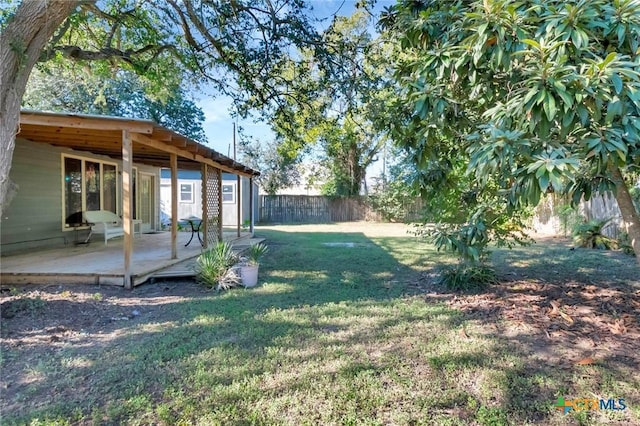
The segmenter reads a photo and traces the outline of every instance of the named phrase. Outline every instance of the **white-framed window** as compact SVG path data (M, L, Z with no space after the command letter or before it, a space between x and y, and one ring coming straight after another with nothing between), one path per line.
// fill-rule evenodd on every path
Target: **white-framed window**
M118 169L115 163L77 156L62 154L62 183L63 189L62 193L63 199L62 220L63 230L68 229L83 223L82 211L91 210L105 210L117 213L118 191Z
M182 203L194 203L194 184L192 183L181 183L179 184L180 192L180 197L179 201Z
M223 203L228 204L235 204L235 195L236 185L235 183L231 183L229 184L222 184L222 199Z

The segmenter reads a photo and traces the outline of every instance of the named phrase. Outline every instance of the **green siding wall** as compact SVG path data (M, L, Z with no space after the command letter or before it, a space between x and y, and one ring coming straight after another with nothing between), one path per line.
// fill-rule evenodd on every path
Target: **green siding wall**
M61 229L62 204L61 191L61 150L51 146L18 139L15 146L10 177L18 186L17 191L7 210L3 213L1 231L2 253L36 246L62 244L68 233L63 233Z
M9 177L19 186L15 195L2 217L0 224L0 247L2 255L33 248L58 247L68 243L73 243L76 237L82 240L86 235L86 231L80 231L77 237L73 230L62 231L62 153L117 163L119 173L122 169L120 160L114 160L104 156L98 156L83 152L60 148L41 143L37 143L17 138ZM138 171L152 174L156 177L154 218L154 225L158 223L159 209L159 168L136 164ZM123 208L119 200L119 209Z

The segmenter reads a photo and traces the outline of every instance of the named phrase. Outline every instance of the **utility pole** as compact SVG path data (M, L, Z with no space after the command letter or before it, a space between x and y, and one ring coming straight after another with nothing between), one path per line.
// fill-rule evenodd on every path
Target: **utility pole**
M385 139L383 147L383 163L382 167L383 167L382 171L382 175L383 189L386 189L387 184L386 171L387 150L387 143L386 139Z

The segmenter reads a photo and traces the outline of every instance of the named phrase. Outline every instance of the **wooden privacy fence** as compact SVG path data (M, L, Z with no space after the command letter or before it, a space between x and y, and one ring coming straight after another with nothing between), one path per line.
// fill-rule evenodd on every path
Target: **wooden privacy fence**
M342 198L330 200L330 216L332 222L365 221L380 221L382 218L380 214L374 210L366 199L358 197L359 198Z
M316 196L267 195L260 195L259 222L274 223L323 223L330 222L329 201L326 197Z
M367 220L371 221L380 220L380 215L376 213L364 198L338 198L334 199L323 196L289 195L260 195L259 221L263 223L325 223Z
M576 224L591 220L609 220L602 230L603 235L613 238L618 238L621 231L624 227L622 216L615 197L609 193L595 193L589 201L582 200L572 213L563 217L561 211L569 205L571 201L569 197L553 194L544 197L535 209L532 226L536 231L542 233L571 235Z
M263 223L323 223L357 221L382 221L386 218L373 207L367 197L337 198L333 199L325 196L290 195L261 195L259 203L259 221ZM606 235L617 238L621 224L621 214L614 197L609 194L597 194L588 202L582 201L576 213L583 216L588 220L593 219L612 219L603 230ZM561 206L568 204L570 200L556 196L544 198L536 209L532 224L538 232L559 233L570 233L572 229L565 229L569 224L563 224L559 212ZM421 198L406 200L397 210L395 217L385 219L394 221L417 222L423 221L425 205Z

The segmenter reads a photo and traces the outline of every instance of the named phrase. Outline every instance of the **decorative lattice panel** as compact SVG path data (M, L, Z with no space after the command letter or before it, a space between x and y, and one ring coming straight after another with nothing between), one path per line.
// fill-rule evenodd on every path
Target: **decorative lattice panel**
M203 217L204 223L202 224L205 247L211 247L222 240L221 223L222 217L221 194L221 170L208 165L203 165Z

